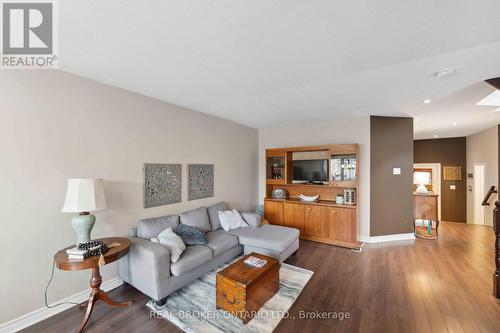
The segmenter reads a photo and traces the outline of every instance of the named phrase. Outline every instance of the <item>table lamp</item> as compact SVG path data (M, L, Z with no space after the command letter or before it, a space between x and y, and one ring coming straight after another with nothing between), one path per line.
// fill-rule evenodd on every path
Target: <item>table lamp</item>
M62 213L79 213L79 215L72 218L72 225L77 235L77 244L84 243L90 241L90 234L95 222L95 216L88 212L102 210L106 208L106 203L103 186L103 179L81 178L68 178L67 192L64 205L62 209Z
M414 172L414 178L413 183L417 185L418 185L416 192L419 193L423 194L428 193L428 191L425 185L427 185L431 184L430 179L430 173L428 172L422 172L416 171L418 172Z

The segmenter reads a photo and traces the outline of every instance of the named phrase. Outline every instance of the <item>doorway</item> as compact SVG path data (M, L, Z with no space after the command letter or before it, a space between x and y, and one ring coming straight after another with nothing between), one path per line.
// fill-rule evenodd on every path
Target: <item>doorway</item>
M438 220L442 221L441 214L441 163L414 163L413 168L414 166L414 171L421 170L429 170L431 174L431 185L429 190L437 194L438 196Z
M485 192L485 166L481 164L474 164L474 185L473 189L474 191L474 219L473 223L477 225L485 225L485 213L484 206L482 206L482 203Z

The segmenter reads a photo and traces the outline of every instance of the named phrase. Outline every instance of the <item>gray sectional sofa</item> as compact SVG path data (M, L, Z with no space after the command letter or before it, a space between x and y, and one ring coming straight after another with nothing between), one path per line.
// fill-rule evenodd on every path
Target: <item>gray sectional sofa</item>
M245 212L241 215L250 226L226 231L221 228L218 216L218 211L228 209L226 204L222 202L207 208L203 207L183 214L158 217L140 220L137 227L130 229L130 235L131 245L129 254L118 261L119 273L121 279L155 300L158 305L163 305L168 295L178 289L183 287L211 270L241 254L256 252L271 256L283 261L299 249L299 230L292 228L266 224L261 226L261 215L251 212ZM171 263L169 250L165 246L149 241L169 226L176 230L179 223L195 226L205 231L205 235L208 240L207 245L192 245L187 247L177 262Z

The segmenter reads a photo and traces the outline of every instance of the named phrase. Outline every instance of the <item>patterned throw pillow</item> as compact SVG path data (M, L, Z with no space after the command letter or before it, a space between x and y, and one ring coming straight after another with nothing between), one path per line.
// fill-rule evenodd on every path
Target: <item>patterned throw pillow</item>
M183 224L179 224L177 228L177 235L180 236L186 245L207 245L208 241L203 230L195 227Z

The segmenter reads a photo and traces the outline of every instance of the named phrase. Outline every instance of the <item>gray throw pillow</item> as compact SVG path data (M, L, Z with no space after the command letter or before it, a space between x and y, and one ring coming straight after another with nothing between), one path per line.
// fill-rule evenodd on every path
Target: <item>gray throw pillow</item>
M205 245L209 242L208 241L205 235L205 232L195 227L190 226L182 224L179 224L179 225L176 232L178 236L182 238L183 242L187 245Z
M143 219L139 221L137 231L137 237L149 240L156 237L164 230L170 227L175 231L179 223L179 215L170 215L166 216L151 218Z
M218 214L219 211L225 211L229 210L228 205L224 202L220 202L207 208L212 231L215 231L221 228L221 226Z
M241 215L242 217L250 226L259 227L261 226L261 219L263 217L259 214L255 212L241 212Z
M193 210L180 214L180 223L186 225L190 226L195 227L205 232L211 231L211 227L208 216L206 207L202 207L197 209Z

